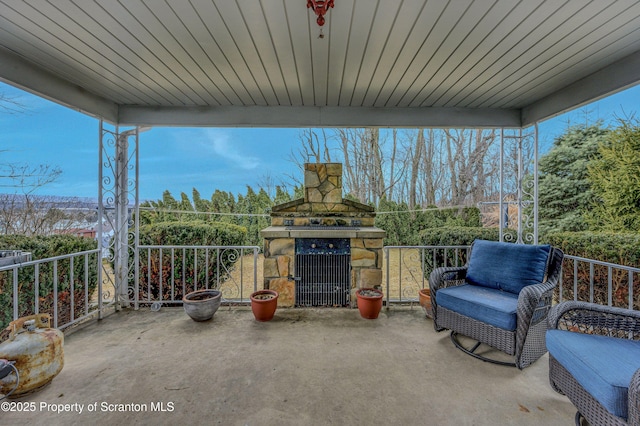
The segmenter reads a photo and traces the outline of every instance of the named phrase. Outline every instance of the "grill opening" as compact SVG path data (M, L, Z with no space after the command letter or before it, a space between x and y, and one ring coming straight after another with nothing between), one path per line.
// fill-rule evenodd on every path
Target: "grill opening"
M296 239L295 245L296 253L295 268L296 272L295 281L295 305L302 307L320 307L349 306L351 281L350 276L350 239Z
M298 231L305 230L339 230L352 231L356 231L360 230L360 227L354 226L343 226L339 225L335 226L323 225L308 225L304 226L285 226L285 230L294 230Z

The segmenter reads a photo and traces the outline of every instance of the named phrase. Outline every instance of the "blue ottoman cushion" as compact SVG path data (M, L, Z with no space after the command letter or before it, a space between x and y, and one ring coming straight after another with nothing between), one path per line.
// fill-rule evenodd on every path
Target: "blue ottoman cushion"
M518 296L512 293L485 287L467 284L457 286L444 288L437 291L436 296L436 303L440 306L460 314L505 330L512 331L516 330L516 316Z
M467 282L480 286L498 289L517 294L526 286L543 282L547 267L551 247L547 245L529 245L480 240L476 240L473 245L466 275Z
M546 342L548 351L576 380L580 385L611 413L624 419L628 419L628 389L632 376L640 367L640 341L560 330L548 330L546 334Z

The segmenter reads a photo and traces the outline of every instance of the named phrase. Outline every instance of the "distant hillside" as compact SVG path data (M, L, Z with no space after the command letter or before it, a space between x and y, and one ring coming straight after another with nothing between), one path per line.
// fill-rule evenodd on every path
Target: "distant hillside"
M41 205L50 208L55 208L63 210L68 209L97 210L98 206L98 202L96 198L84 197L69 197L50 195L30 195L26 196L22 194L12 194L0 193L0 208L4 209L9 206L19 209L28 203L32 205Z

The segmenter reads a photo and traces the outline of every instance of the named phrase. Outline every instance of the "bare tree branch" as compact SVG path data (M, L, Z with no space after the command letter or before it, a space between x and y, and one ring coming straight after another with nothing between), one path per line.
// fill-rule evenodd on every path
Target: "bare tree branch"
M11 114L15 114L24 113L27 111L27 107L22 103L17 100L17 97L12 97L4 93L0 93L0 112Z

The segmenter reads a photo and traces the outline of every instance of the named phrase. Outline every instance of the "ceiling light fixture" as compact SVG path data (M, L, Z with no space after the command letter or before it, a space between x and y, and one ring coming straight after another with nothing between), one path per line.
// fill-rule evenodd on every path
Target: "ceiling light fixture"
M329 8L334 8L334 0L307 0L307 8L312 8L317 16L317 21L316 19L317 24L321 27L325 24L325 20L324 16Z

